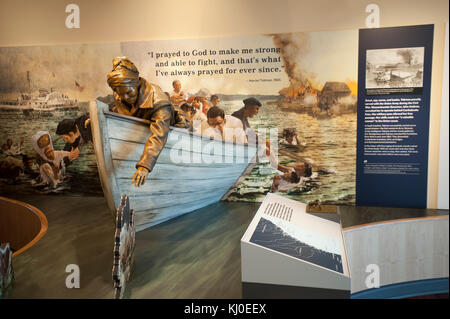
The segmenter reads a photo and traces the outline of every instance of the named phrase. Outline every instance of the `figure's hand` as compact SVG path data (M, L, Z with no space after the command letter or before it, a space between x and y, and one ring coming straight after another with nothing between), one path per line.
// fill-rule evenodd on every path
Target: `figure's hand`
M144 185L147 174L148 176L149 170L143 167L138 167L132 179L132 183L134 183L136 187L138 187L142 185Z
M80 152L78 148L72 148L68 157L69 157L69 161L71 162L75 159L79 157L79 154Z
M266 156L270 156L271 149L270 140L271 139L266 139L266 150L265 152Z
M275 176L274 177L273 182L271 186L271 190L272 192L276 192L277 191L280 184L281 178L281 176L277 175Z
M53 162L52 169L53 175L55 179L57 179L59 174L60 169L58 164L54 163Z
M114 91L113 92L113 96L116 102L122 103L120 102L122 101L119 95Z
M90 126L90 118L89 118L85 121L84 126L86 130L89 124Z

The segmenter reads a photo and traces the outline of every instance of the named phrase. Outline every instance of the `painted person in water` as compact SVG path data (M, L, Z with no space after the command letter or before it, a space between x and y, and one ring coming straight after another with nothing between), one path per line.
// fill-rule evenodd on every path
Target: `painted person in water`
M300 186L303 178L308 178L312 176L312 167L309 163L305 161L305 162L298 164L293 167L288 167L284 166L285 170L282 170L283 174L279 175L275 175L271 188L271 192L286 192L290 190Z
M295 129L284 129L283 131L283 135L282 139L280 139L279 143L281 144L285 144L295 146L299 146L301 145L301 141L300 143L297 132Z
M294 171L290 171L292 172L287 172L281 175L278 175L274 176L274 179L271 187L271 191L274 192L286 192L291 189L296 187L301 180L300 176Z
M73 156L70 152L64 151L56 151L54 150L51 137L47 131L39 131L31 137L31 143L33 148L37 154L37 162L39 166L41 185L48 185L51 189L55 189L64 178L65 170L64 158Z
M61 135L63 139L66 143L63 150L66 151L73 152L72 161L67 156L65 159L65 165L66 167L72 163L73 159L77 159L84 145L92 141L92 135L89 116L85 114L76 119L65 119L59 123L56 130L56 134Z
M15 145L13 143L12 139L8 138L6 144L3 144L1 148L2 152L7 155L20 155L22 152L22 150L24 142L24 137L21 137L20 140L19 144Z

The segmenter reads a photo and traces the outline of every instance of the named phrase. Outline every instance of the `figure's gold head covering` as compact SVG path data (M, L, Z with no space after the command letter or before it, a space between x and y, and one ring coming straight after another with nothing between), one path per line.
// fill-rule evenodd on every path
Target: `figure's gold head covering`
M113 67L112 71L108 74L107 79L108 84L111 88L119 86L137 86L139 82L139 72L134 64L126 57L117 57L113 59Z

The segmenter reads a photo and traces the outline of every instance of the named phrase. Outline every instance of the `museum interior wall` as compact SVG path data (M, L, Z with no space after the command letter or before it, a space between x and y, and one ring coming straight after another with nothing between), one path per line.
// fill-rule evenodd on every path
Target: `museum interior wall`
M121 227L127 224L127 245L133 248L127 258L134 259L135 232L141 232L135 255L145 256L148 237L143 230L224 199L245 202L239 209L229 208L238 218L222 228L232 229L236 237L221 242L242 242L242 283L259 284L251 289L261 290L259 283L275 286L288 285L300 265L313 282L296 282L299 287L340 290L344 296L365 291L366 265L380 263L382 272L390 274L382 279L382 286L432 279L448 279L448 54L448 0L382 0L375 2L380 8L380 28L393 27L394 32L419 29L429 32L423 44L370 48L359 46L366 24L368 0L318 0L313 2L292 0L167 1L141 0L119 1L1 0L0 5L0 74L6 75L0 81L0 196L0 215L0 242L11 242L7 249L18 255L35 246L17 260L17 296L28 295L28 285L43 286L24 279L28 269L25 261L32 252L42 264L53 257L39 255L53 240L59 248L58 232L50 229L43 247L35 243L47 233L47 225L70 226L92 207L100 207L98 214L90 214L82 226L97 224L106 244L111 232L105 202L110 213L116 214L116 243L122 238ZM216 73L211 78L182 76L182 85L189 88L190 97L221 94L224 111L230 114L251 96L262 97L263 107L253 125L301 128L305 143L319 139L318 145L304 147L300 141L294 151L280 142L285 157L278 163L289 165L305 160L306 155L316 160L314 175L293 192L272 194L276 173L264 174L272 163L259 166L258 170L247 163L257 150L246 144L245 166L226 165L225 154L219 163L175 171L167 154L184 131L171 129L171 134L150 178L164 182L147 181L147 188L136 189L130 180L140 155L135 145L143 148L148 135L148 122L112 112L104 95L112 93L106 81L114 57L126 55L132 59L143 77L150 77L166 91L172 90L173 67L162 65L155 64L154 54L166 52L238 48L271 48L275 61L261 62L259 66L270 66L271 72L285 60L283 38L312 47L305 59L315 65L337 66L338 80L328 77L317 87L313 77L307 79L309 93L316 94L315 106L320 104L320 96L328 86L336 97L344 89L350 112L301 114L292 110L297 95L290 101L291 73L278 70L280 75L271 87L252 83L247 90L237 91L256 78L237 75L232 81ZM429 124L426 129L427 147L426 193L423 205L414 206L388 205L356 205L356 162L357 124L360 116L359 89L357 81L364 70L367 78L370 61L358 59L369 51L391 51L391 56L404 56L403 48L410 56L409 67L414 66L414 80L420 72L425 97L424 106L430 105ZM25 155L8 153L6 141L11 139L29 152L34 151L45 159L41 140L61 151L65 141L55 128L67 118L96 123L90 140L68 170L70 184L52 188L35 182L44 174L39 166L30 165L26 174L3 175L4 158ZM308 230L295 227L305 225L304 220L291 220L293 210L302 211L315 206L333 208L341 220L341 225L318 217L307 221L327 235L323 225L334 231L333 249L325 254L327 272L291 259L292 269L281 251L267 253L275 248L265 244L266 226L276 233L285 226L293 237ZM92 256L91 243L102 252L110 279L110 257L96 234L85 236L76 242ZM70 29L65 26L67 3L76 3L80 9L80 29ZM41 101L53 94L67 104L52 108L32 107L22 101ZM20 201L28 198L45 205L65 208L45 211ZM243 238L241 233L250 221L253 206L248 202L263 202ZM61 204L66 200L74 206L85 200L86 212L72 215L70 204ZM162 224L160 231L179 232L177 224ZM114 269L116 295L122 297L119 275ZM93 295L110 296L109 283ZM277 265L287 266L286 271L270 274ZM114 183L106 184L103 177L114 174ZM35 194L56 195L50 201ZM202 221L195 220L200 231L206 231ZM237 254L235 269L239 275L240 258ZM374 33L366 38L366 44L378 36ZM331 158L326 168L319 160ZM194 249L190 253L196 257L204 254ZM110 163L101 155L110 151ZM196 59L195 71L204 70ZM431 70L431 85L424 80ZM385 185L378 182L373 189L382 189ZM205 141L190 133L202 146ZM172 250L162 246L156 253ZM196 227L182 227L196 233ZM71 236L64 243L72 247ZM91 119L83 118L88 111Z
M188 39L306 31L327 31L365 28L365 8L369 1L327 1L323 0L311 2L301 1L201 1L175 2L151 1L130 1L125 5L120 1L97 2L87 1L77 1L81 11L80 29L67 29L64 24L67 15L64 2L55 1L1 1L0 24L1 30L0 47L40 45L58 45L82 43L111 43L121 41L134 41ZM448 1L380 1L376 2L380 8L380 27L431 24L435 24L434 35L430 113L428 188L428 208L438 208L438 194L448 194L448 181L442 180L440 169L446 169L439 162L445 161L445 144L448 152L448 136L440 132L446 131L442 127L448 126L448 86L443 86L445 25L448 21ZM447 106L443 104L447 93ZM446 117L440 118L446 112Z
M448 209L449 205L448 186L449 170L449 152L448 150L449 140L448 136L449 132L449 126L448 122L449 116L448 112L449 108L449 64L449 25L447 22L446 27L445 50L445 59L443 68L444 72L442 88L442 99L441 122L441 128L439 160L439 183L438 190L439 188L438 201L438 208Z

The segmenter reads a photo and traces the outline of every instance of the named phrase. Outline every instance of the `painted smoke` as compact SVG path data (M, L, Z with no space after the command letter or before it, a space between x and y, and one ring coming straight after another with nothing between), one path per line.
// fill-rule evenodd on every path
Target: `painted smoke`
M356 81L350 80L339 82L328 81L324 83L319 82L316 75L308 71L306 67L302 65L303 57L308 54L310 49L309 42L309 34L305 33L288 33L284 34L272 34L274 44L280 51L285 70L289 78L290 85L280 90L279 94L285 98L277 104L283 111L291 111L299 113L307 113L316 117L327 117L356 112L356 101L357 85Z

